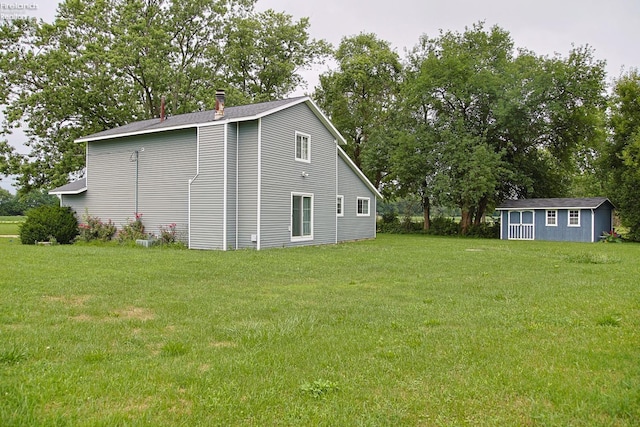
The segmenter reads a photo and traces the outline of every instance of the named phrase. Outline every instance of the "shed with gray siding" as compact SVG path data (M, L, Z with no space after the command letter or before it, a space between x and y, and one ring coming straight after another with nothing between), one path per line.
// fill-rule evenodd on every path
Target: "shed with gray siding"
M613 212L615 208L608 198L600 197L594 198L546 198L515 200L507 200L496 208L500 213L500 239L517 240L545 240L587 242L598 242L602 234L613 230Z
M339 146L346 141L308 96L290 99L228 108L218 112L210 111L178 115L164 120L154 119L134 123L81 138L77 142L87 142L86 178L50 191L59 196L63 205L70 206L81 216L85 213L122 225L140 213L147 232L158 234L161 228L174 223L181 239L193 249L218 249L263 248L334 243L341 241L374 238L376 234L376 200L382 196Z

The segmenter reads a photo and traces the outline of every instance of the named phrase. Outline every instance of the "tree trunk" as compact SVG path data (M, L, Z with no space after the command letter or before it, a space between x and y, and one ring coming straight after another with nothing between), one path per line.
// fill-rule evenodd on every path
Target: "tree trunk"
M474 225L478 226L481 222L486 210L488 204L488 200L486 196L481 198L478 205L475 215L474 221Z
M425 230L426 231L430 229L430 201L428 197L426 197L422 199L423 211L424 221L423 230Z
M468 207L463 207L462 209L460 226L462 235L466 235L471 224L471 220L472 220L470 211Z

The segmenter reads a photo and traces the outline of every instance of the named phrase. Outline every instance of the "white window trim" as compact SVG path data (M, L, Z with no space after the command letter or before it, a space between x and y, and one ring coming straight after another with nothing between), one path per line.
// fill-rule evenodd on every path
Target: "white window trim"
M558 223L558 211L556 210L546 210L545 215L545 225L548 226L553 226L557 227ZM554 212L555 213L554 217L555 223L551 224L549 221L549 214L550 212Z
M567 221L568 227L580 227L581 221L581 211L578 209L569 209L567 212ZM579 213L578 214L578 223L576 224L571 224L571 211Z
M345 209L344 200L344 196L342 195L337 195L336 200L336 215L339 217L344 217L344 207ZM341 203L340 202L341 211L339 212L337 212L337 203L339 199Z
M296 131L295 133L294 148L294 157L296 161L306 163L311 163L311 136L308 134ZM300 159L297 155L297 141L299 136L307 139L307 159L301 158Z
M356 208L356 216L361 217L369 217L371 213L371 207L370 198L366 197L357 197ZM367 212L366 214L362 213L360 213L358 208L359 206L359 201L361 200L366 200L367 202Z
M291 242L309 241L313 240L314 230L314 197L313 193L304 193L292 192L290 200L290 236ZM307 236L293 236L293 196L304 197L311 197L311 215L310 222L311 234Z

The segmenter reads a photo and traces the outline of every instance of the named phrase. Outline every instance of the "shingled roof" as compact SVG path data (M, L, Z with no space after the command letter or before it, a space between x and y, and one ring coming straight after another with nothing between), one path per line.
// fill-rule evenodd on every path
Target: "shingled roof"
M87 190L86 178L82 178L62 186L49 191L49 194L54 194L58 195L65 194L79 194Z
M223 118L215 119L215 110L201 111L171 116L162 121L158 118L151 119L135 122L100 132L77 139L75 142L86 142L140 134L195 127L203 124L217 122L228 122L255 119L295 104L306 102L313 104L307 96L286 99L239 106L225 107ZM317 114L323 115L314 105ZM328 123L327 117L320 117L324 121ZM342 136L338 140L342 141Z
M596 209L604 203L607 202L614 206L607 197L595 197L593 198L540 198L513 200L508 200L499 205L496 209L501 210L528 209Z

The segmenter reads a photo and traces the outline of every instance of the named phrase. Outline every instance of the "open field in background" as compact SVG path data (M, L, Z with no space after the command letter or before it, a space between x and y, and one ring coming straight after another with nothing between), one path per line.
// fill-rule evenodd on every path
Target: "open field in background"
M640 244L588 244L439 238L417 235L379 235L376 240L328 246L257 251L213 252L110 246L25 246L0 238L0 425L9 426L183 425L187 426L272 425L456 425L633 426L640 420Z
M20 224L26 220L26 217L22 216L0 216L0 236L7 235L19 235L19 228Z

